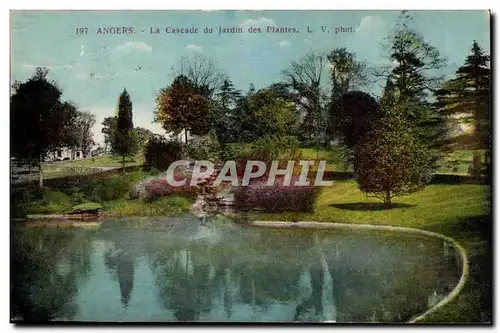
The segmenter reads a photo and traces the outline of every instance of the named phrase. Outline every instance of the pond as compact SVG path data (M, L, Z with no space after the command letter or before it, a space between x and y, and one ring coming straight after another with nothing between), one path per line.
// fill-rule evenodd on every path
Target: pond
M11 318L16 321L81 321L166 322L191 321L214 322L319 322L326 321L363 323L370 322L405 322L430 308L454 288L460 279L461 263L453 247L442 240L420 235L374 231L334 230L262 229L239 225L220 215L202 223L198 218L186 216L181 218L160 219L130 218L104 222L100 227L91 229L75 228L38 228L14 227L12 237L11 294Z

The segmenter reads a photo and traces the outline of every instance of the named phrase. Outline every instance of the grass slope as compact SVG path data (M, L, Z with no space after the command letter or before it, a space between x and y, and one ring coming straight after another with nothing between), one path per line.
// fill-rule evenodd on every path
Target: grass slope
M93 158L88 158L77 160L46 162L43 166L43 176L47 179L67 176L79 174L101 172L100 168L122 168L121 158L110 155L103 155ZM126 160L126 166L131 166L142 165L144 160L142 154L139 154L133 158Z
M439 167L438 172L441 173L467 174L473 158L474 150L455 150L443 158L439 163ZM352 171L352 166L345 169L339 147L333 147L330 149L320 149L318 154L317 150L313 148L305 148L301 149L302 159L316 160L319 156L319 160L326 160L327 164L326 171ZM485 150L478 150L481 156L484 156Z

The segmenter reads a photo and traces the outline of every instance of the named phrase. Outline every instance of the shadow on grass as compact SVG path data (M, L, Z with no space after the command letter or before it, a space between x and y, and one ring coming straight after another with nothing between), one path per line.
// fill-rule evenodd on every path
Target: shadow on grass
M340 209L346 210L359 211L368 211L389 210L399 208L410 208L416 205L405 204L401 203L394 203L389 206L381 202L377 203L355 202L357 203L345 203L331 204L330 206Z
M438 314L430 317L431 321L438 321L447 320L446 314L451 314L454 321L460 322L479 323L490 323L492 319L493 300L492 295L493 271L493 221L491 213L486 215L475 216L445 221L431 226L427 229L445 234L454 238L465 247L469 261L469 278L461 294L459 302L451 304L445 312L443 318Z
M432 226L429 229L456 237L466 237L475 236L486 242L488 246L492 245L493 224L492 215L486 213L485 215L475 216L456 219L452 220L448 220Z

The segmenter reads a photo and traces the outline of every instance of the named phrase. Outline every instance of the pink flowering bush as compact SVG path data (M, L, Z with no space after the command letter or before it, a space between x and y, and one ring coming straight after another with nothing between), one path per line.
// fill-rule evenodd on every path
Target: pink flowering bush
M166 179L156 179L148 182L145 186L145 189L142 200L146 202L151 202L159 198L173 195L185 197L189 199L194 199L199 193L199 188L195 186L191 186L187 183L186 185L182 186L173 186L169 184Z
M233 188L235 207L242 209L255 209L262 210L266 212L282 212L286 211L305 212L309 212L314 209L314 205L319 194L320 188L313 186L314 182L310 182L309 186L292 186L299 177L293 177L290 186L283 186L283 177L277 178L272 186L267 186L266 180L260 180L256 182L252 182L249 186L242 186Z

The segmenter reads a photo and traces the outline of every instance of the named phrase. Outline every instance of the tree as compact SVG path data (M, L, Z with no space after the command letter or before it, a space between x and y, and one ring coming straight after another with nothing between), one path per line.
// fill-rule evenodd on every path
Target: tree
M256 140L258 138L255 132L256 128L254 121L253 110L250 105L250 99L255 95L256 91L254 84L250 82L249 89L245 95L241 95L236 99L236 103L234 111L235 117L237 121L234 131L233 138L234 138L233 142L237 141L240 142L250 142Z
M21 83L17 82L13 86L13 94L10 99L11 139L11 155L19 159L33 163L37 163L39 167L39 187L43 188L43 177L42 162L47 154L62 146L70 144L71 130L77 115L77 109L71 102L61 102L61 91L54 82L47 80L48 70L43 68L37 68L34 75L25 82Z
M336 111L330 128L333 135L339 138L346 167L352 163L353 159L353 152L359 141L365 137L379 115L379 105L375 98L366 93L359 91L351 91L342 95L336 107Z
M285 136L296 134L294 132L294 126L296 122L297 114L294 103L282 97L273 84L270 88L263 89L254 94L249 97L249 106L252 111L252 121L254 125L255 135L259 138L266 135Z
M95 143L93 139L93 134L92 129L96 122L95 115L88 112L79 112L74 125L75 146L81 149L84 157L88 156L92 148Z
M368 81L368 74L366 65L362 62L355 60L355 54L350 52L345 48L336 48L327 55L328 65L330 69L330 76L331 90L329 108L329 121L328 125L330 134L335 134L335 128L337 123L342 121L345 115L339 114L339 109L342 98L342 96L348 92L366 85Z
M435 154L431 164L435 164L440 156L440 148L446 132L445 121L437 109L432 108L429 100L431 93L437 89L444 76L440 71L446 64L445 58L441 57L438 50L427 42L422 35L409 26L413 19L407 12L403 11L395 28L393 35L388 38L389 42L388 48L390 53L389 55L392 65L384 69L382 76L385 80L389 79L393 82L397 99L399 105L405 105L406 118L415 128L418 132L418 138Z
M241 92L235 89L230 79L227 76L222 86L216 96L216 109L214 117L214 125L216 134L219 141L223 143L228 142L232 142L236 140L238 125L239 120L235 111L238 100L241 96Z
M252 93L248 92L246 96L240 97L237 101L234 113L237 121L234 132L234 141L247 142L253 142L267 135L282 136L296 135L297 112L294 102L289 99L278 89L278 85L274 84L268 87Z
M490 102L491 70L489 66L490 56L485 54L475 40L471 49L471 53L466 59L464 65L459 68L455 73L455 77L444 84L436 93L437 102L436 106L441 112L447 116L460 116L460 121L472 124L474 128L474 149L482 149L489 148L490 144L489 142ZM480 156L477 150L474 153L473 164L477 176L481 168ZM485 162L488 166L489 161Z
M300 128L300 135L303 140L315 140L319 145L325 133L326 122L325 119L325 107L326 95L322 87L322 78L326 62L326 56L321 54L309 53L297 61L292 61L289 69L283 71L284 82L292 91L296 105L301 109L305 115Z
M251 82L249 85L248 95L251 95L255 93L256 89L255 90L255 85Z
M137 143L140 149L144 149L148 142L154 135L154 133L149 130L145 128L140 127L136 127L134 130L135 134L136 132Z
M105 117L102 123L102 127L101 132L104 134L105 150L107 152L109 147L112 147L112 143L114 142L114 137L116 129L117 119L117 117Z
M156 101L155 121L160 123L167 132L171 132L177 134L184 130L185 136L186 145L188 141L188 131L193 134L198 135L208 134L212 123L213 114L207 90L195 85L187 76L179 75L173 82L170 87L161 89L157 94Z
M176 140L168 140L164 137L157 134L153 134L148 141L144 149L144 164L146 168L154 168L162 171L167 169L170 164L178 160L182 159L183 153L183 148L181 142Z
M131 98L125 88L119 97L118 108L118 115L116 121L116 127L112 144L112 149L113 153L122 157L122 168L125 173L125 161L126 157L134 155L137 151L137 142L135 132L133 131L132 106Z
M178 65L173 68L176 77L184 76L189 79L194 86L206 91L210 98L220 89L224 82L225 76L219 69L216 62L202 55L197 54L191 57L183 57Z
M390 206L393 197L407 195L423 189L430 180L432 175L432 168L430 162L432 157L426 147L418 138L410 123L406 119L404 106L397 105L392 107L381 105L381 114L370 129L356 145L354 152L354 170L360 190L368 195L381 199L386 205Z

